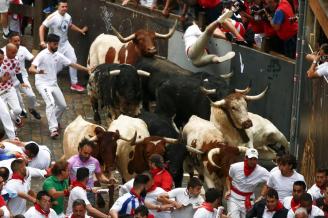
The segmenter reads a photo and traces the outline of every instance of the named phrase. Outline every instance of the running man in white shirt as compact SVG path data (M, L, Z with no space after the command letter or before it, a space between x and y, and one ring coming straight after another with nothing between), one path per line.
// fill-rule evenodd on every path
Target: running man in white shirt
M295 208L291 208L288 213L287 216L287 218L296 218L295 213L298 208L302 207L306 209L309 218L314 218L317 216L324 216L324 212L321 209L314 205L313 204L311 195L307 193L304 193L300 198L300 206Z
M228 217L222 213L224 208L221 206L220 206L222 198L222 194L216 189L215 188L211 188L207 190L205 194L205 201L197 210L193 217L194 218L223 218Z
M328 44L324 44L322 45L321 46L319 52L307 55L306 58L308 60L313 61L307 73L308 78L313 79L311 78L316 78L324 76L328 76Z
M74 63L68 59L62 54L57 51L60 37L54 34L49 34L47 38L47 48L43 50L36 56L29 69L29 73L35 74L35 84L38 91L41 95L46 104L46 114L48 122L50 133L50 137L54 139L59 136L59 124L62 116L67 106L64 96L59 87L57 83L57 73L61 70L63 66L69 66L74 68L80 70L90 73L89 69L78 64Z
M204 66L208 64L215 63L220 63L229 60L235 56L235 52L231 51L224 55L220 57L214 54L208 54L206 48L210 39L214 32L217 28L219 23L223 23L228 18L232 16L233 12L228 10L221 15L218 19L207 26L204 32L201 31L198 25L194 21L193 25L189 26L185 32L183 37L185 44L185 49L187 56L191 61L194 66L199 67Z
M86 26L81 29L72 23L72 17L67 13L68 7L67 0L58 0L58 10L53 13L47 17L40 27L39 30L40 43L41 47L46 48L46 44L44 39L45 33L46 28L49 28L49 32L58 35L60 39L58 50L61 53L66 57L73 63L76 63L77 59L74 49L71 45L68 40L68 29L71 29L84 35L85 35L88 29ZM85 90L82 86L78 84L78 80L77 73L76 69L70 67L69 70L70 75L71 83L70 89L76 91L81 92Z
M229 172L229 176L226 180L227 191L225 197L227 200L227 205L228 215L234 218L243 218L246 216L246 212L252 207L251 198L254 198L254 193L255 189L259 184L267 182L270 174L266 169L261 166L257 164L258 158L258 151L253 148L249 148L246 152L244 162L233 163L230 167ZM263 192L267 189L264 187L261 193L261 197L263 196Z
M36 203L25 212L24 215L25 217L42 218L56 218L58 217L56 213L51 207L51 198L46 191L40 191L37 193L36 202Z
M11 32L8 39L9 43L15 44L18 49L16 56L16 58L19 62L20 67L20 71L22 75L24 83L28 85L28 88L24 87L20 87L18 81L14 83L14 86L16 90L20 105L21 108L23 109L21 115L22 116L26 118L26 112L24 103L20 92L22 92L26 95L28 104L28 108L29 112L33 115L33 117L39 120L41 118L40 114L36 111L36 97L34 93L31 85L28 79L28 74L25 65L25 61L32 61L34 57L27 49L27 48L21 45L21 40L20 36L18 32Z
M167 193L159 195L158 197L158 201L162 202L164 204L170 204L174 205L175 209L171 213L173 218L186 217L193 217L197 209L201 206L204 201L204 200L200 195L202 187L202 183L201 182L198 178L194 177L192 178L191 178L187 185L187 188L176 188L172 190ZM173 199L175 200L170 200Z
M326 170L324 169L320 169L316 171L315 180L315 184L313 184L311 188L307 190L307 192L312 195L313 201L315 201L320 198L324 197L325 185L327 183L326 176L327 178Z
M267 186L276 190L277 190L279 196L279 200L283 200L284 198L292 195L294 181L305 181L303 175L300 174L295 170L297 166L296 158L292 155L288 154L285 155L283 155L280 159L279 170L277 170L271 173L269 178L267 182Z

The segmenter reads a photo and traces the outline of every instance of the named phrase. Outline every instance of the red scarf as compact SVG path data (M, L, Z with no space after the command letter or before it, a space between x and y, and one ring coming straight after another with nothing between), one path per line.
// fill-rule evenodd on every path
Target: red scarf
M15 179L23 181L21 182L24 183L25 182L24 177L23 177L19 174L16 172L15 171L12 175L12 179Z
M255 170L256 166L252 168L250 167L249 167L247 159L245 159L244 162L244 173L246 177L248 176Z
M39 204L35 203L34 206L35 208L38 212L46 217L48 217L48 216L50 212L50 210L48 211L44 211Z
M82 183L78 181L73 181L72 185L74 189L74 187L80 187L84 189L85 191L87 187L85 187L87 186Z
M291 200L291 208L295 208L299 206L301 204L296 202L295 201L293 197Z
M0 197L0 207L5 206L6 206L6 203L1 194Z
M211 203L204 202L200 207L201 208L203 208L210 212L214 212L214 209Z
M138 194L136 192L133 187L130 191L130 193L136 197L139 201L139 202L143 202L144 201L142 197Z
M154 183L147 191L147 193L150 192L154 191L157 187Z
M151 169L150 172L151 173L153 177L157 175L162 171L165 169L158 168L154 168L156 169Z
M267 210L270 212L276 212L282 209L283 207L283 205L279 200L276 206L273 210Z

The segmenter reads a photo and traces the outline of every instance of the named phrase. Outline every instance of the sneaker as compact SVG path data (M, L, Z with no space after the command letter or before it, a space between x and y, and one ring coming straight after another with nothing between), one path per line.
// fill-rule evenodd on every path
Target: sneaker
M218 63L222 63L223 62L231 59L235 56L235 52L231 51L227 52L225 55L218 57L217 57L216 61L217 59Z
M21 113L19 116L19 117L23 118L27 118L27 114L23 109Z
M17 128L19 128L23 127L23 120L18 117L17 117L15 121L15 124Z
M71 90L79 92L82 92L86 89L84 87L78 84L72 84L70 87Z
M222 14L221 15L218 19L217 17L217 22L220 23L226 22L225 21L225 20L231 17L234 13L232 10L227 10Z
M3 37L4 40L7 40L12 31L10 29L8 33L8 34L3 33L2 37Z
M53 139L56 139L59 135L58 131L56 130L55 130L50 133L50 137Z
M41 118L40 114L34 109L33 109L31 111L30 109L30 113L35 117L33 118L40 120Z

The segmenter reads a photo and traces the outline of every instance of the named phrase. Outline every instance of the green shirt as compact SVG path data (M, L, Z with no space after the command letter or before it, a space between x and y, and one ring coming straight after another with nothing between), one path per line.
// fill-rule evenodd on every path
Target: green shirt
M68 189L68 179L62 180L64 181L60 181L54 176L50 176L44 181L43 186L43 190L49 192L49 190L54 189L57 191L63 191L66 189ZM57 214L64 213L64 196L62 196L56 199L52 198L51 199L52 202L56 201L58 203L54 204L53 204L52 208L54 209Z

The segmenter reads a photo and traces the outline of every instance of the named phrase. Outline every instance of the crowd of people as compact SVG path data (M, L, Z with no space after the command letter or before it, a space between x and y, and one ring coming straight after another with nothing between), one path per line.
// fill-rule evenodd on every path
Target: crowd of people
M46 116L49 125L50 137L54 139L59 136L61 117L66 108L65 99L57 82L57 73L65 66L70 66L71 89L80 92L85 90L78 82L76 69L90 73L91 70L76 63L75 51L68 41L67 33L69 28L84 35L89 28L80 28L72 23L72 19L67 12L68 6L66 0L59 0L57 10L46 18L39 29L40 44L43 49L35 58L20 42L20 33L9 30L9 24L5 25L6 4L0 0L0 8L4 37L8 39L8 43L0 52L0 118L3 125L0 134L0 217L81 217L160 217L193 217L197 218L220 217L242 218L247 217L311 217L328 217L328 171L324 169L317 170L315 177L315 184L306 184L303 176L296 171L297 163L294 156L286 154L277 159L277 166L270 171L258 164L259 155L256 149L251 148L247 150L243 161L232 164L226 177L225 192L212 187L203 187L203 183L199 178L191 177L185 187L175 187L170 174L165 168L163 157L155 153L148 159L149 170L120 185L111 175L107 177L102 170L99 161L91 155L96 144L86 138L79 143L77 154L66 160L62 159L51 162L52 155L48 147L32 141L23 143L17 138L16 129L22 127L28 112L37 120L42 118L36 109L37 103L25 66L25 61L32 61L29 73L35 75L35 85L46 105ZM205 11L207 27L203 33L196 20L186 30L185 39L189 40L185 51L195 66L200 66L212 63L219 63L232 58L235 54L231 52L221 57L208 54L204 49L210 35L216 34L224 38L231 38L240 43L247 41L245 35L250 29L255 33L262 33L269 42L283 45L283 54L294 58L297 24L294 20L296 12L294 4L286 0L258 0L249 5L232 2L225 12L223 8L224 1L197 1L197 7ZM322 45L319 51L307 56L306 59L313 62L308 72L309 78L327 75L328 45ZM106 214L97 208L96 201L109 190L95 187L96 181L105 185L119 187L119 196ZM37 193L31 189L32 177L41 177L45 178ZM185 1L185 10L195 4L190 1ZM21 93L25 94L28 104L26 108ZM260 194L254 195L258 186L262 186ZM27 209L27 202L31 202L33 206ZM228 29L232 36L225 33L224 29ZM49 29L49 34L45 37L45 29ZM269 28L272 35L268 35L267 28ZM254 6L259 9L254 12Z

